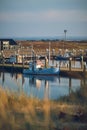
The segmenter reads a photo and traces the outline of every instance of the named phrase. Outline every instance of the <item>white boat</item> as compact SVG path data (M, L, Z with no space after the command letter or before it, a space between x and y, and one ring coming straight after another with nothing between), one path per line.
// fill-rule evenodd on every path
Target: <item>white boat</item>
M45 62L45 67L44 68L40 66L42 65L40 61L38 65L36 60L35 62L33 59L33 61L29 63L29 68L28 69L24 69L23 72L24 74L35 75L58 75L60 70L59 71L59 67L53 67L55 66L47 67L46 66L46 59ZM49 66L50 64L50 42L49 44ZM34 57L34 52L33 55ZM32 52L33 52L33 51L32 50Z

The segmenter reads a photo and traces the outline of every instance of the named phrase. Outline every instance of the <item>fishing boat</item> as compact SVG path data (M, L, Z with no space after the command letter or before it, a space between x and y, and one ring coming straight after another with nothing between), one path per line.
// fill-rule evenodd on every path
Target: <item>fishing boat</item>
M55 61L56 60L62 61L69 60L70 56L67 54L66 53L63 57L63 55L59 55L55 57Z
M42 64L41 63L37 64L37 61L34 60L33 61L29 63L29 68L28 69L25 69L23 71L24 74L28 74L28 75L58 75L60 71L58 66L51 66L49 65L49 67L46 67L46 65L45 65L45 67L41 67ZM50 46L49 46L49 64L50 64ZM49 44L50 45L50 44ZM46 60L45 61L46 61ZM45 63L46 64L46 63Z
M39 64L39 66L35 63L37 62L30 62L29 64L29 68L28 69L24 69L23 72L24 74L35 75L58 75L60 70L59 71L59 67L55 67L53 66L46 68L47 67L41 68Z

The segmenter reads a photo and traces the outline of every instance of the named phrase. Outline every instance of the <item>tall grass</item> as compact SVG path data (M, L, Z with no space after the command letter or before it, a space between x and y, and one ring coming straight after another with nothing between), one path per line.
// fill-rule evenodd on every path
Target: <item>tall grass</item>
M24 129L22 130L30 129L31 125L34 129L34 126L39 126L48 127L49 117L50 108L48 104L48 102L44 102L44 104L40 101L37 99L29 98L23 94L19 96L11 93L11 94L4 90L0 88L0 130L6 129L4 130L8 130L12 129L10 130L19 129L17 130Z
M62 118L62 119L59 118L60 112L68 113L69 115L71 114L72 116L74 112L75 113L78 108L76 105L77 104L67 104L67 102L63 103L64 102L54 102L47 100L40 101L40 100L32 98L27 97L26 95L22 94L19 96L15 94L9 93L10 92L3 90L1 87L0 89L0 130L45 130L43 129L47 130L60 129L67 128L70 130L72 130L71 125L67 126L65 126L65 124L68 120L69 123L72 122L70 116L66 116L66 118ZM79 128L79 126L74 124L73 126L75 129L75 127ZM87 125L83 127L85 128L86 127L87 129ZM87 111L85 108L85 112ZM87 108L86 106L84 107ZM81 127L83 128L82 125ZM84 112L84 109L83 110Z

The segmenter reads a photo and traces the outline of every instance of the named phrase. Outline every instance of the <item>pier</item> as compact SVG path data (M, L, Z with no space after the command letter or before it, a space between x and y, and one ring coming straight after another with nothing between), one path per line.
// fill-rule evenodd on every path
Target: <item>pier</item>
M70 77L79 78L83 78L87 77L87 70L85 66L83 68L79 68L65 67L60 67L60 74L58 75L65 77ZM6 71L4 72L18 73L22 73L23 71L23 69L27 69L29 66L28 65L20 64L0 64L0 70L1 72Z
M81 78L86 78L87 76L87 70L86 69L78 68L71 68L71 70L68 69L70 68L65 68L61 67L60 70L60 76L68 77Z

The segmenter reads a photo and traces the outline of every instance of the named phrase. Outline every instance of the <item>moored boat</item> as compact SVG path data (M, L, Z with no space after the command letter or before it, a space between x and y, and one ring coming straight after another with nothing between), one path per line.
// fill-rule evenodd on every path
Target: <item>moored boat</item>
M49 67L46 66L48 65L46 65L48 61L47 57L46 59L45 57L45 67L42 67L43 65L41 61L35 61L33 58L33 61L29 63L29 68L28 69L24 69L23 72L24 74L35 75L58 75L60 70L59 71L59 67L55 66L57 67L51 66L50 68L50 42L49 44ZM34 53L32 53L33 55L34 57ZM32 52L33 52L33 51L32 50Z
M65 56L59 55L55 57L55 60L63 61L64 60L69 60L70 57L69 56Z
M39 65L39 68L35 61L34 63L32 62L30 63L29 64L29 68L28 69L24 69L23 72L24 74L37 75L58 75L60 70L59 71L59 67L54 67L54 66L46 68L45 67L43 68L42 69Z

